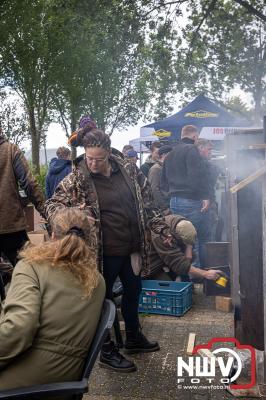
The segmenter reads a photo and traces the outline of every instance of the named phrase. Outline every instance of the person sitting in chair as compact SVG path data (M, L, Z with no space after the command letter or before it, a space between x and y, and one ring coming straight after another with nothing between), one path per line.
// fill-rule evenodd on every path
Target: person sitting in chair
M169 226L173 241L166 243L158 234L151 232L152 244L149 256L149 273L143 275L144 279L165 280L186 280L187 276L212 280L216 280L222 272L218 270L203 270L191 265L193 257L193 245L196 239L196 231L192 223L182 216L173 214L165 216L165 221Z
M13 389L38 384L79 380L81 375L90 344L94 336L100 316L105 295L105 285L104 280L97 268L94 241L94 229L88 222L88 218L84 211L72 208L58 211L53 220L51 240L39 246L28 246L19 254L22 258L17 264L13 274L11 283L0 318L0 390Z

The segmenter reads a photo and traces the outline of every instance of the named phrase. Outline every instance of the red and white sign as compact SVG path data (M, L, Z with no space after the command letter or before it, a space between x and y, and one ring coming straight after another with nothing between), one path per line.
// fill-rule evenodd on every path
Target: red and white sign
M200 133L200 136L198 137L210 140L223 140L226 135L235 133L236 132L240 130L244 130L248 128L238 127L203 127Z

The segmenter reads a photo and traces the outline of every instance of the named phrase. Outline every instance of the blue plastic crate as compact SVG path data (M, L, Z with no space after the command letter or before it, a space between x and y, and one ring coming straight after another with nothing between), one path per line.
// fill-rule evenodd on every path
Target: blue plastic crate
M192 283L188 282L183 282L147 280L142 280L142 291L139 300L139 313L148 313L168 315L181 316L191 308L192 302Z

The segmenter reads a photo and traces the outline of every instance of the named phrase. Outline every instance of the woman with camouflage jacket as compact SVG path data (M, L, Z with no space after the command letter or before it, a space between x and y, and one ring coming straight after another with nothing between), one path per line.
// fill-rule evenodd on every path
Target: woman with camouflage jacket
M168 238L169 229L159 213L154 209L150 188L146 178L134 164L112 154L109 136L97 128L94 122L88 117L83 117L80 122L80 128L74 137L77 145L83 145L85 149L85 155L76 159L72 173L65 178L58 186L52 198L47 201L46 210L49 220L53 218L54 213L61 207L81 207L91 217L95 220L98 234L98 244L97 242L99 268L102 272L106 283L106 298L112 298L112 291L115 280L119 276L124 288L121 307L122 314L125 321L126 333L125 353L150 352L159 350L158 342L151 342L141 333L138 316L138 302L141 286L140 270L147 270L147 256L148 252L147 231L149 229ZM109 337L107 342L103 346L100 358L100 365L121 372L129 372L137 370L135 364L121 355Z

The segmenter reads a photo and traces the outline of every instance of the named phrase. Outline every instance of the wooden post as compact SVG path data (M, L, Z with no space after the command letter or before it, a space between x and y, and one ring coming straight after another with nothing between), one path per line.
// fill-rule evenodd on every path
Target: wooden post
M266 316L266 239L266 205L266 181L264 178L262 186L262 228L263 236L262 234L263 240L263 259L262 257L263 265L263 300L264 316ZM266 381L266 317L264 319L264 387L265 389ZM264 145L266 142L266 116L264 116L263 123L263 129ZM265 160L266 158L266 151L265 153Z
M189 335L187 347L187 353L188 355L192 355L193 354L193 350L195 346L195 340L196 334L194 333L190 333Z

